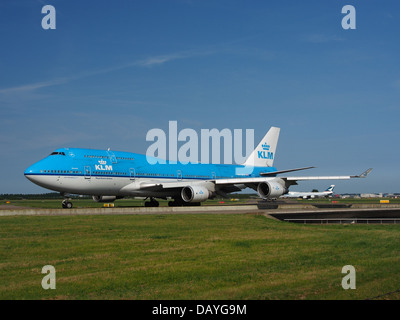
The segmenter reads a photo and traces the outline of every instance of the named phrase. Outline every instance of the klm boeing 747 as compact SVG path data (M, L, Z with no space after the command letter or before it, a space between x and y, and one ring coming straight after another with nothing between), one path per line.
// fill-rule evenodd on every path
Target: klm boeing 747
M287 177L277 176L285 173L312 168L308 167L278 171L273 165L280 129L276 127L271 128L243 165L206 164L194 163L172 163L168 161L161 161L156 164L150 164L146 155L108 150L101 150L70 148L64 148L53 151L50 155L29 167L24 174L32 182L42 187L59 192L67 198L62 202L63 208L72 208L72 203L67 199L68 194L91 195L96 202L111 202L124 197L148 197L151 201L145 202L145 206L159 206L157 199L173 199L169 202L169 206L182 205L198 205L202 202L219 195L227 197L229 193L240 191L246 188L253 188L263 200L275 199L288 192L289 187L301 180L307 180L365 178L372 169L369 169L361 175L343 176Z

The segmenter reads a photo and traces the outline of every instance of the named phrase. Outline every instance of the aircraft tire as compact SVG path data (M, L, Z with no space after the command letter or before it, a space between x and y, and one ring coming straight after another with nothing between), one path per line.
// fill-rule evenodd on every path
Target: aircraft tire
M159 202L157 201L148 201L150 202L145 202L145 207L159 207Z

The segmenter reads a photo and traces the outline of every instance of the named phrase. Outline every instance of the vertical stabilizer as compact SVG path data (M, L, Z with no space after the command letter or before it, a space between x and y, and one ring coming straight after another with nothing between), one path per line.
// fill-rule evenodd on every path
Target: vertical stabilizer
M280 132L280 128L275 127L271 127L270 129L261 141L253 152L249 156L244 164L245 166L266 167L272 167L276 153L276 150Z

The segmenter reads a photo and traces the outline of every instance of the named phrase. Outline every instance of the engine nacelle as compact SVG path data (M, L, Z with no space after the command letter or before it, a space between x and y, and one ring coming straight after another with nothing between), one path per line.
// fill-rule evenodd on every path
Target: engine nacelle
M205 201L210 198L211 194L212 194L207 188L200 186L187 186L182 189L181 194L182 199L186 202L201 202Z
M260 182L257 188L257 191L260 197L265 200L268 199L278 198L279 197L287 192L287 190L282 180L282 184L276 181L270 181L266 182Z
M118 198L115 196L92 196L93 200L96 202L102 202L100 203L107 202L113 202Z

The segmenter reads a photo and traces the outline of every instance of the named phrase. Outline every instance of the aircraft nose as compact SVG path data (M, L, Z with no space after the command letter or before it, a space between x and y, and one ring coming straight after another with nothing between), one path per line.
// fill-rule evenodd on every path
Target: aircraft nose
M34 169L33 166L28 167L25 171L24 174L26 176L33 173Z
M34 168L35 167L31 166L27 168L24 173L25 177L29 180L33 182L34 178Z
M46 159L43 159L39 161L28 167L24 172L25 177L33 183L40 186L45 188L52 189L53 185L52 186L52 181L49 181L48 177L44 174L45 168L47 167L48 163Z
M38 164L39 163L35 163L27 168L24 172L25 177L30 180L30 181L35 182L35 179L40 172L40 170Z

